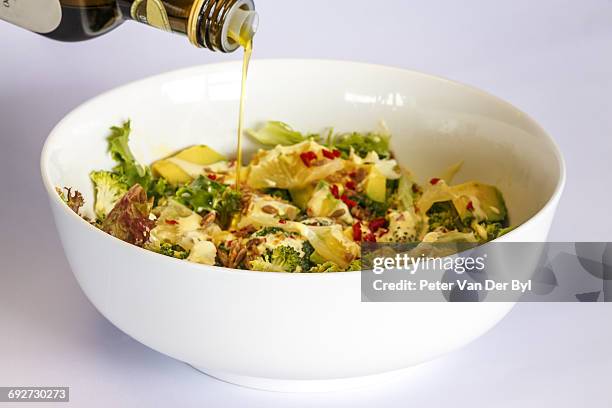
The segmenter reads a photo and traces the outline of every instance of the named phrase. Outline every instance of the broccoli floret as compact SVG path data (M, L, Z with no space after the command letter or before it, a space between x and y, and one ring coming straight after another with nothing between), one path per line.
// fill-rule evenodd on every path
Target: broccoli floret
M289 272L296 271L301 264L301 260L300 253L292 247L288 246L279 246L273 250L270 258L272 263L281 267L284 271Z
M255 271L268 272L286 272L278 266L273 264L265 259L263 256L254 260L250 261L250 269Z
M313 266L310 270L310 272L314 273L335 272L340 272L345 271L339 266L332 261L328 261L321 264Z
M232 216L241 209L241 194L237 191L224 184L211 180L206 177L200 176L192 182L192 183L177 190L176 195L178 201L199 213L216 211L218 224L223 228L227 228L231 222Z
M368 212L369 216L374 218L379 217L384 217L389 207L389 203L385 202L383 203L375 201L371 199L365 194L357 194L350 197L352 200L356 201L359 206L363 208Z
M389 196L396 193L398 189L399 185L399 179L387 179L386 182L386 191L388 196Z
M462 231L466 229L452 202L448 201L449 202L438 202L433 204L427 212L429 225L429 230L432 231L441 228L451 231L455 230Z
M265 189L264 192L265 193L274 197L279 198L285 201L290 202L292 201L291 196L288 190L286 189L272 188L268 188L270 189Z
M94 209L97 220L103 220L114 207L115 205L128 190L128 186L118 174L106 171L94 171L90 173L90 178L94 185L95 198L94 205Z
M251 261L250 265L252 270L255 270L269 272L301 272L301 260L300 253L292 247L288 246L278 246L273 250L269 250L261 257L255 260Z
M159 253L167 256L176 258L181 259L186 259L189 255L189 251L185 249L178 245L169 243L162 243L159 249Z
M258 237L262 237L268 235L280 233L287 234L282 228L276 227L266 227L256 232L255 231L254 236Z
M350 263L346 270L349 271L360 271L362 270L362 266L361 261L360 259L356 259Z
M350 153L352 147L357 155L363 158L371 151L375 151L381 159L389 158L390 154L389 147L389 136L384 134L368 133L359 133L355 132L353 133L343 134L335 136L333 142L334 147L342 152L345 159Z
M487 236L488 241L495 239L511 231L515 227L505 227L503 222L496 222L490 223L484 222L482 224L486 230Z
M310 243L309 241L304 241L302 245L302 251L304 254L301 259L300 266L301 264L301 270L304 271L309 271L314 264L315 264L311 259L311 255L315 252L314 248Z
M314 273L336 272L351 271L361 271L361 260L356 259L349 264L346 269L342 269L339 265L331 261L327 261L320 264L316 264L310 268L309 272Z

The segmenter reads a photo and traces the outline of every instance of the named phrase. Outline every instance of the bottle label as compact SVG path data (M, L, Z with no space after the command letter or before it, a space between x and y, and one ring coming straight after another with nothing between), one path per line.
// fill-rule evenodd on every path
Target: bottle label
M131 9L131 14L133 19L140 22L168 32L170 32L171 28L166 8L161 0L137 0L133 2Z
M61 21L62 15L61 5L59 0L0 0L0 19L4 20L34 32L43 34L48 33L56 29L59 25Z

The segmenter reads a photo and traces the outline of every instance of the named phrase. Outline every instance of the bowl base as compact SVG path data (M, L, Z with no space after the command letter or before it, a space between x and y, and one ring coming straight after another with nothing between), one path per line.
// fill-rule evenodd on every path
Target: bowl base
M413 367L365 376L334 379L322 380L289 380L244 376L211 370L194 366L190 366L206 375L222 381L243 387L267 391L297 393L316 392L324 392L339 391L370 386L399 378L416 367Z

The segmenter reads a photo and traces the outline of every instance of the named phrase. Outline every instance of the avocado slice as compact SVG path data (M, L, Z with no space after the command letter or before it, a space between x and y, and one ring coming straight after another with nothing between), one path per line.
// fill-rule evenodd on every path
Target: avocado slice
M179 185L187 183L192 180L191 176L187 173L178 165L166 159L162 159L152 164L151 168L154 175L158 176L163 178L173 185Z
M374 166L370 166L370 171L367 177L365 184L365 190L368 197L374 201L384 203L386 199L386 179L382 173Z
M195 164L202 165L207 165L222 161L228 160L225 156L217 152L211 148L205 145L195 145L182 150L173 156L178 159L184 160Z
M188 173L177 164L169 159L176 158L195 165L202 166L212 164L227 159L222 155L205 145L195 145L182 150L168 158L159 160L152 164L151 168L156 176L160 176L167 180L171 184L178 185L190 182L192 178Z
M457 197L453 199L453 203L462 220L472 218L474 214L468 207L470 202L477 200L478 205L486 217L486 220L492 222L506 222L508 214L506 206L501 192L494 186L473 181L451 187L452 193Z

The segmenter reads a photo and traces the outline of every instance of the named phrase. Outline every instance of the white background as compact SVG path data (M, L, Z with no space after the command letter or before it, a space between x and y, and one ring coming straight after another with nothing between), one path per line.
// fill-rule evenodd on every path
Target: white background
M193 406L312 407L316 406L535 407L608 406L612 400L609 390L612 365L612 306L600 304L520 304L498 327L463 349L415 369L400 381L351 392L306 395L280 394L250 390L219 382L133 341L100 316L86 300L70 272L57 238L39 175L38 158L44 139L54 124L76 105L99 93L126 82L179 67L241 58L239 54L222 55L192 48L187 41L130 22L100 39L74 45L55 42L0 22L0 385L54 385L71 387L71 406ZM611 241L612 232L612 1L608 0L431 0L427 1L355 0L259 0L256 4L262 18L253 58L304 57L356 60L420 70L475 85L512 102L540 122L559 143L567 161L568 181L550 237L553 241Z

